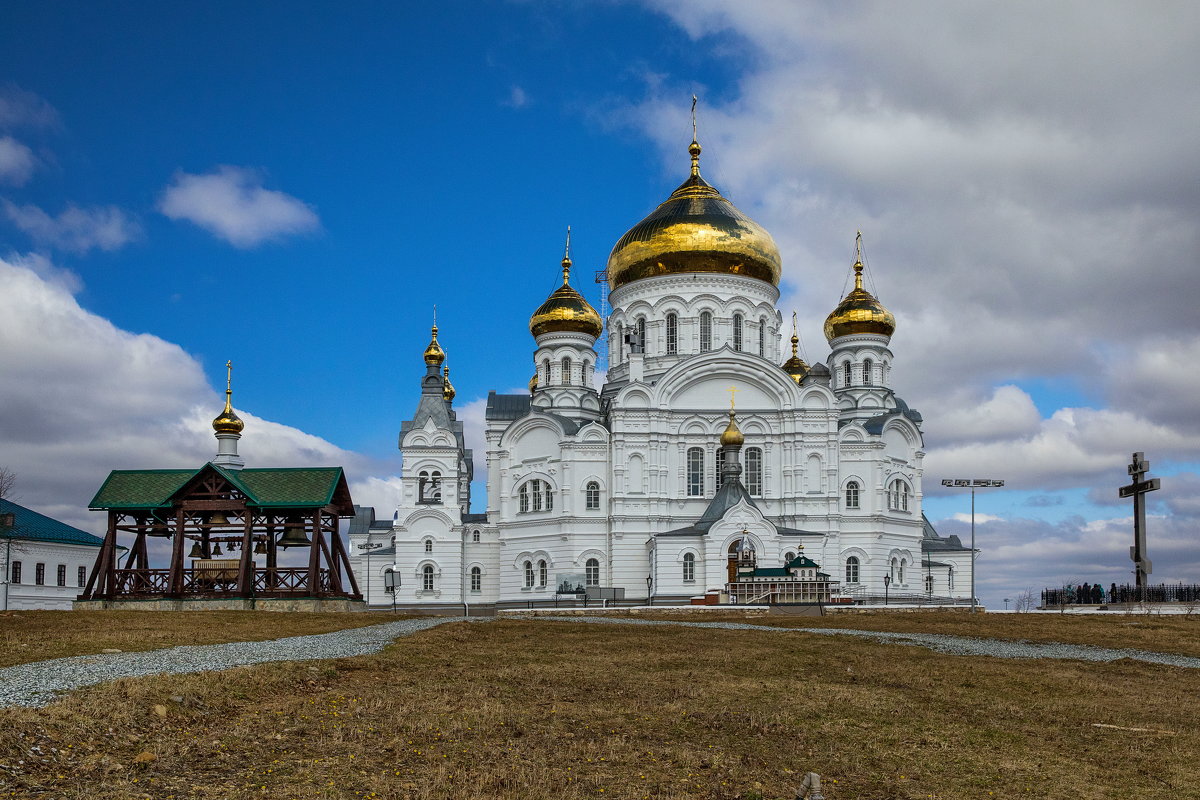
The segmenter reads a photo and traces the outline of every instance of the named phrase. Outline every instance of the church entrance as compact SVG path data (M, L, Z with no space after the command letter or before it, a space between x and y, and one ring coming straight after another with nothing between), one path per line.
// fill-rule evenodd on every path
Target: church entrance
M732 583L736 580L739 560L739 555L744 548L747 552L751 561L756 561L753 543L747 538L740 538L731 543L728 550L727 567L728 582Z

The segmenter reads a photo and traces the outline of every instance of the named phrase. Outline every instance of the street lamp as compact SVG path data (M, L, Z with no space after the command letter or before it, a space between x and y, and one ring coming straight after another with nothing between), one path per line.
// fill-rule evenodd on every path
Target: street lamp
M1004 598L1003 602L1005 603L1005 609L1007 612L1010 600L1009 598Z
M646 579L647 591L647 599L648 605L652 605L652 593L651 593L653 581L653 575L648 575Z
M971 488L971 613L975 613L977 603L975 585L975 558L976 554L975 539L975 489L980 488L987 488L1004 487L1004 480L990 479L944 479L940 482L943 486L955 488Z
M888 604L888 591L891 581L891 575L885 575L883 579L884 584L885 588L885 606L889 605Z

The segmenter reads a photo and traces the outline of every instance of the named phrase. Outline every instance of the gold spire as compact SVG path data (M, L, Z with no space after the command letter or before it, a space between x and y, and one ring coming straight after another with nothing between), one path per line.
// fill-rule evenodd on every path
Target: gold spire
M830 314L825 321L824 332L828 341L843 336L857 334L875 334L889 337L895 332L895 318L887 308L863 288L862 234L860 230L856 236L856 260L854 264L855 280L855 287Z
M440 367L445 359L445 354L438 342L438 327L436 323L436 304L434 307L434 320L431 329L431 341L425 350L423 355L426 366Z
M443 372L443 397L445 401L450 402L454 399L456 393L454 388L450 381L449 376L450 371L448 366L445 366Z
M221 433L240 434L244 427L244 422L237 416L232 407L231 402L232 391L231 382L232 362L227 360L227 385L225 406L221 413L213 420L212 425L215 432L219 434Z
M698 178L700 176L699 163L699 157L702 149L698 142L697 131L697 120L696 116L697 96L694 94L692 98L692 104L691 111L693 131L693 139L688 149L691 156L691 175Z
M792 319L793 325L793 332L791 338L791 357L780 366L798 385L808 373L811 367L798 355L798 346L799 342L797 322L797 313L793 311Z
M572 265L569 252L570 242L570 229L568 225L564 256L561 263L563 282L533 314L529 324L531 333L536 337L549 332L580 332L595 338L599 337L603 329L603 321L593 307L583 298L581 294L569 285L570 269Z

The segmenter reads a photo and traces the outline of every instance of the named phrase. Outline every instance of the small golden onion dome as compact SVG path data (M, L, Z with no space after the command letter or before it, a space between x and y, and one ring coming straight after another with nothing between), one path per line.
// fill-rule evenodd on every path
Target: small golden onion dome
M445 401L449 402L453 400L456 394L455 390L449 379L449 368L448 366L443 369L443 396Z
M602 319L592 306L574 289L569 285L570 259L567 255L562 261L563 282L534 313L530 319L529 326L531 332L535 337L552 332L579 332L595 338L599 337L603 329Z
M244 428L244 422L237 416L232 407L231 402L232 391L231 386L231 379L232 365L231 361L227 361L227 379L226 400L224 408L221 412L212 422L212 427L216 433L240 434Z
M727 427L720 437L720 444L723 446L741 447L744 443L744 436L736 424L736 416L734 411L730 409L729 416L729 422Z
M793 313L793 333L790 340L792 352L791 357L784 362L781 367L793 380L798 385L809 372L810 366L802 359L798 356L798 349L799 339L797 330L796 315L797 314Z
M538 374L535 372L528 383L528 387L531 394L535 392L537 388L538 384Z
M445 359L445 354L437 341L438 327L434 324L431 329L432 337L431 341L425 350L423 355L426 366L441 366Z
M860 256L854 264L855 276L855 287L830 314L825 321L824 332L828 341L851 334L877 334L889 337L895 332L895 317L877 299L863 288L862 276L863 266Z
M781 277L781 259L775 242L767 231L739 210L700 176L699 163L700 145L694 140L689 147L692 161L691 175L657 209L627 232L614 246L607 263L607 272L610 288L614 290L630 282L659 275L709 273L744 275L778 285Z

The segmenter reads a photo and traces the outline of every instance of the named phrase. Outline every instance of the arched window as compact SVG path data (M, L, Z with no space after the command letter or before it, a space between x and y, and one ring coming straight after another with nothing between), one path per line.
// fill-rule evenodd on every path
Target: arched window
M849 584L855 584L859 582L859 570L860 564L859 559L855 556L851 556L846 559L845 570L845 581Z
M789 551L784 554L783 563L785 567L789 564L794 560L796 556L794 551Z
M598 559L594 558L590 558L586 561L585 568L585 586L599 586L600 582L600 565Z
M677 315L673 312L667 314L666 319L666 350L667 354L676 354L678 347L678 324Z
M475 543L479 543L481 540L481 532L478 530L474 530L472 536L472 541Z
M429 479L429 475L428 471L421 471L418 476L418 502L426 502Z
M524 584L525 588L533 588L535 577L533 565L532 561L526 560L523 565L524 569Z
M893 557L890 564L890 575L894 582L896 580L898 568L899 563L897 558Z
M583 360L581 368L580 385L587 386L592 377L591 362L587 360Z
M761 448L751 447L745 450L745 467L746 489L751 496L761 496L763 492L763 453Z
M623 323L618 323L616 327L616 347L614 348L615 352L615 363L619 364L622 359L624 344L624 327Z
M526 483L520 486L519 491L519 509L521 513L529 512L530 508L529 485L530 484Z
M480 567L476 566L471 568L470 575L470 592L477 593L481 592L482 576L482 572Z
M847 509L856 509L860 507L860 484L856 481L850 481L846 483L845 492L845 505Z
M710 311L705 311L700 314L699 328L700 352L709 352L712 348L712 315Z
M863 364L862 375L862 382L864 386L868 386L872 385L872 362L870 359L866 359Z
M743 347L743 316L739 313L733 315L733 347L735 351L742 351Z
M692 447L687 450L687 483L686 490L688 496L702 496L704 489L704 452L702 448Z
M927 573L925 577L925 589L928 594L932 594L933 590L933 578L932 574Z
M572 363L570 357L563 357L561 365L562 370L561 379L561 383L564 385L571 385L571 367Z
M429 592L434 590L434 577L435 571L433 565L427 565L423 567L422 574L422 585L423 591Z
M549 511L553 509L553 491L551 485L547 482L543 483L544 488L545 510Z
M422 501L432 504L440 504L442 495L441 488L441 473L438 471L431 471L428 475L421 498Z
M848 387L852 385L851 376L851 365L848 361L843 364L843 387Z
M636 352L645 353L647 349L646 330L646 321L644 317L639 317L637 321L637 331L638 339L636 347Z
M905 568L907 563L905 559L901 559L900 562L898 579L899 583L904 584L905 582Z
M715 481L714 479L715 490L718 491L722 488L724 481L724 469L726 462L726 454L724 448L722 447L717 449L715 459Z
M948 571L948 587L951 592L954 588L954 571L952 567Z
M686 552L683 557L683 569L682 567L683 581L687 583L695 582L695 554L691 552Z
M765 348L765 335L767 327L767 321L765 317L760 319L758 331L758 353L760 357L766 357Z
M890 484L889 499L889 505L892 510L908 511L909 499L909 490L907 484L900 479L896 479Z
M600 507L600 487L598 482L592 481L587 483L585 488L586 510L598 510Z
M433 540L428 538L424 540L424 549L426 553L432 553L433 549Z
M534 512L543 511L543 504L542 483L539 479L531 481L532 509Z
M547 563L544 559L538 561L538 574L539 578L538 585L542 587L546 586L548 582L548 567Z

